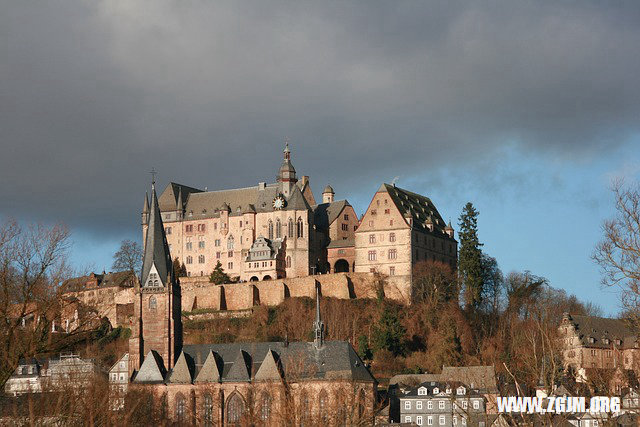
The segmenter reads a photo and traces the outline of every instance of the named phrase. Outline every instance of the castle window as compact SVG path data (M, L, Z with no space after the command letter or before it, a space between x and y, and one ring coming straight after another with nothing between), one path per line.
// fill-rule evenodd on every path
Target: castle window
M198 259L198 261L200 264L204 264L205 262L205 257L204 255L200 255Z
M395 249L389 249L388 252L388 258L391 259L397 259L397 250Z
M186 225L185 227L185 231L188 232L193 232L193 225Z
M303 229L303 223L301 218L298 218L297 225L297 236L298 238L302 238L304 236Z
M341 223L341 227L343 231L348 231L348 225L347 223L343 223L342 225Z
M344 214L344 220L349 220L349 215L348 214Z
M286 267L289 268L291 267L291 256L287 256L286 259Z
M228 269L231 270L233 269L233 262L229 262L228 265Z
M186 249L188 250L192 250L192 242L188 241L186 244Z
M386 214L390 214L390 209L385 209L384 212Z
M396 237L395 233L390 233L389 236L389 242L394 242L396 241Z
M371 211L371 215L377 215L377 209L376 211L375 209Z
M277 219L276 222L276 238L281 238L282 236L282 228L281 224L280 219Z
M200 249L204 249L205 247L205 243L204 241L200 241L198 242L198 246Z
M186 260L186 264L192 264L193 260L192 256L187 256Z
M166 234L168 235L172 234L172 228L170 227L166 227L165 230Z
M321 391L319 395L318 404L319 414L321 419L325 426L326 424L327 426L329 416L328 413L328 397L326 392L323 388Z
M371 261L376 261L377 257L376 256L376 251L368 251L368 260Z
M288 236L289 238L293 238L294 236L294 223L292 218L289 218L288 223Z
M221 241L220 239L216 239L214 242L214 245L217 247L221 246Z
M233 236L230 236L227 241L227 249L229 250L233 250L234 248L234 240Z
M369 243L371 244L376 243L376 238L374 234L370 234L372 235L369 235Z
M392 218L389 222L389 225L392 226L393 226L393 220Z
M233 251L228 251L228 257L233 257L234 253Z
M269 219L268 226L268 237L270 240L273 239L273 231L274 233L273 222L270 220Z
M150 311L156 311L157 307L157 301L155 296L151 296L149 300L149 307Z
M221 252L217 251L219 252L216 252L216 259L219 259L221 256Z

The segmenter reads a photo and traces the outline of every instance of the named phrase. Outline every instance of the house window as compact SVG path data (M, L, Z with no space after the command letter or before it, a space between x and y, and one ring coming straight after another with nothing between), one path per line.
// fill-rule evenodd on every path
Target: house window
M204 232L205 230L205 224L198 224L198 231L200 232Z
M418 425L422 425L423 423L423 417L421 416L417 416L416 419L416 424Z
M397 259L397 250L395 249L389 249L388 252L388 258L391 259Z
M369 243L371 244L376 243L376 238L374 234L370 234L369 237Z
M371 210L371 215L373 216L377 215L377 210L373 209L375 210Z
M227 249L229 250L233 250L234 248L234 240L233 236L230 236L227 241Z
M430 399L427 403L427 409L429 410L433 409L433 403Z
M349 216L348 214L344 214L344 217L343 217L345 221L348 221L349 220Z
M405 416L405 423L411 423L411 416Z
M228 251L228 257L231 257L229 258L233 257L234 253L234 251Z
M423 402L421 401L417 401L416 404L416 409L421 410L422 410L422 404Z
M390 214L390 209L385 209L384 212L386 214Z
M186 244L186 249L190 251L191 249L192 251L192 242L188 241Z
M468 407L468 403L465 399L465 401L462 401L462 408L466 410Z
M368 260L371 261L376 261L377 257L376 256L376 251L368 251Z
M187 256L186 261L187 264L192 264L193 260L192 256Z
M439 425L445 425L446 419L444 415L440 415L439 418Z
M220 239L216 239L214 242L214 245L217 247L221 246L221 241Z
M440 409L444 409L445 407L445 402L444 400L440 400L438 404L439 408Z
M198 242L198 246L200 249L204 249L205 247L205 243L204 241L200 241Z
M198 261L200 264L204 264L205 262L205 257L204 255L200 255L198 259Z
M216 258L219 259L221 258L221 252L217 251L219 252L216 252Z
M186 225L185 227L185 231L188 232L193 232L193 225Z
M172 228L170 227L166 227L165 230L166 234L168 235L172 234Z
M395 233L390 233L389 236L389 242L394 242L396 241L396 237Z
M228 265L228 269L231 270L233 269L233 262L229 262Z
M392 226L393 226L393 222L394 222L392 218L389 222L389 225Z
M427 419L427 425L433 425L433 418L432 416L428 416Z
M349 225L347 223L343 223L342 225L341 223L341 227L343 231L348 231L349 229Z
M404 405L404 409L406 410L410 410L411 408L411 401L407 400L408 401L405 401Z
M480 402L478 400L474 400L473 403L473 409L478 410L480 407Z

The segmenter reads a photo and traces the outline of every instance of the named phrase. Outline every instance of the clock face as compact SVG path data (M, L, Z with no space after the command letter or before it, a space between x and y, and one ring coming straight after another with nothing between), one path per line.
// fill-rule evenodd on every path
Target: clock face
M277 196L273 201L273 205L274 209L279 210L283 209L285 206L285 201L283 197L281 196Z

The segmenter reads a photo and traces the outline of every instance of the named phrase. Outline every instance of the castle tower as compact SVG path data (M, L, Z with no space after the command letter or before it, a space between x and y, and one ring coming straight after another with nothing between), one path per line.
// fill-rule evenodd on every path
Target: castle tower
M333 189L330 185L327 185L323 191L322 195L323 199L323 203L333 203L334 199L335 193Z
M182 348L181 300L180 286L173 272L172 262L158 204L154 181L152 185L151 201L148 214L148 226L146 231L142 270L139 283L135 285L134 310L134 324L132 330L132 335L129 341L129 357L130 372L139 369L142 364L144 356L153 350L161 357L167 369L171 369Z
M284 156L284 160L279 170L278 178L278 182L280 182L282 187L282 194L288 199L290 196L295 185L297 181L295 168L292 166L290 152L288 143L287 142L285 148L283 151Z

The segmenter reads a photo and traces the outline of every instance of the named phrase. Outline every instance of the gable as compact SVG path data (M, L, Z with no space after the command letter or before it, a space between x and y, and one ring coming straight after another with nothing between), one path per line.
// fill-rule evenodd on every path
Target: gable
M409 229L410 227L400 211L386 191L380 191L375 193L364 215L356 232L357 233L383 229ZM393 225L389 222L393 219Z

